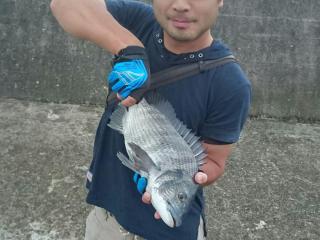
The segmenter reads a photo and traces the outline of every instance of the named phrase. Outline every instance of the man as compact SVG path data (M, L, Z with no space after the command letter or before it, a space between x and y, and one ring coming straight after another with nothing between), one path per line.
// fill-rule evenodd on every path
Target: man
M51 4L52 11L60 24L66 31L77 37L88 40L94 43L115 55L113 68L108 78L110 88L117 93L124 106L131 106L141 99L143 90L147 88L151 74L176 65L181 65L211 59L218 59L231 54L230 50L223 44L212 36L210 29L216 21L219 9L223 4L223 0L154 0L152 6L140 2L117 0L119 1L88 0L53 0ZM205 228L203 218L204 201L201 187L197 193L190 210L185 216L180 227L170 228L163 223L151 205L147 205L151 197L149 193L144 193L142 199L132 179L134 173L122 165L115 153L125 151L122 136L107 126L113 107L108 106L103 115L96 134L93 159L87 177L87 186L89 190L87 202L96 206L87 219L86 239L116 240L121 239L175 240L179 239L188 240L205 239ZM175 110L178 118L203 139L203 144L208 154L206 162L195 176L195 182L203 186L211 184L223 174L226 161L232 150L232 146L238 139L248 113L250 102L251 85L237 63L228 63L214 69L159 88L157 91L171 103ZM143 191L145 185L135 177L139 191Z

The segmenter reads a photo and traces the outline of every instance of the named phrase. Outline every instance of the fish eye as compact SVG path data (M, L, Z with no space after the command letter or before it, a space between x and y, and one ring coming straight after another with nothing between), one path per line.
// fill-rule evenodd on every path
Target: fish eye
M178 193L178 198L180 201L184 201L187 197L185 193Z

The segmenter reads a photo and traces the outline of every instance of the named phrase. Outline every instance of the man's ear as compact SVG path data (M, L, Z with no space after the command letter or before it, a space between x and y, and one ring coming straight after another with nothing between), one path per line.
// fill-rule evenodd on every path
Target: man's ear
M218 6L221 7L223 6L223 0L219 0Z

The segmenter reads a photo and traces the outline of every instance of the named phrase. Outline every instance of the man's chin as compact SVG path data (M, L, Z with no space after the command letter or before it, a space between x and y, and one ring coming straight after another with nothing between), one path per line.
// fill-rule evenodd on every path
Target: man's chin
M188 30L178 30L174 31L170 31L166 33L173 39L177 41L184 42L189 42L195 40L197 37L192 33L188 33Z

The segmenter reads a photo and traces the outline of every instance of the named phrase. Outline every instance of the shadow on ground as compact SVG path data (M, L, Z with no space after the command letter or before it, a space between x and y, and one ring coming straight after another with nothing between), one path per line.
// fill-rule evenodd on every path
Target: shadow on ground
M91 207L85 204L86 191L84 186L86 171L91 159L94 133L103 109L99 107L28 102L9 99L0 99L0 240L30 239L35 240L50 240L55 239L64 240L83 239L85 219ZM320 240L320 125L312 124L293 124L264 119L249 121L241 139L228 163L225 175L213 186L206 188L208 220L209 240L287 239Z

